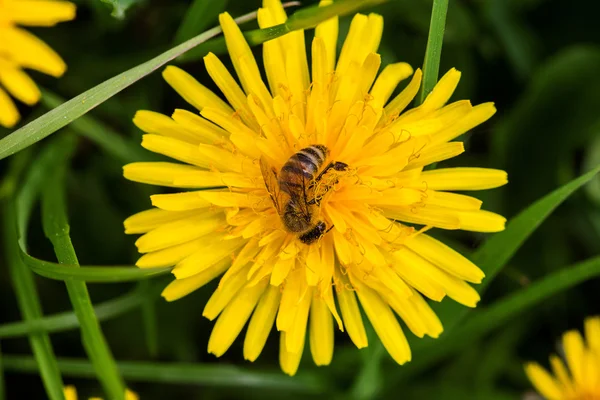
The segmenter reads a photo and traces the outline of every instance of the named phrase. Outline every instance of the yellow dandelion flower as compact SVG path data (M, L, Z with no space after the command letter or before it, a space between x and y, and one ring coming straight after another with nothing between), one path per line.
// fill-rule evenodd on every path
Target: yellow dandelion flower
M0 125L9 128L13 127L20 119L18 111L8 94L28 105L36 104L39 100L41 95L39 90L35 83L23 70L24 68L33 69L58 78L66 71L66 65L59 55L45 43L27 31L17 26L52 26L59 22L74 19L76 7L73 3L65 1L41 0L0 0Z
M78 395L75 386L71 385L68 385L63 388L63 393L66 400L78 400ZM125 400L139 400L139 396L134 392L126 388L125 396ZM97 397L93 397L88 400L103 400Z
M563 336L562 343L566 365L557 355L550 355L550 361L554 377L537 363L529 363L525 365L526 373L536 389L546 400L600 400L600 316L586 318L585 325L585 340L577 330L567 331Z
M162 73L167 82L201 114L178 109L170 117L150 111L138 111L133 122L145 132L141 146L181 162L137 162L124 166L124 176L132 181L192 190L151 196L153 208L132 216L124 222L126 234L143 234L135 244L143 255L136 264L141 268L171 266L176 279L161 293L168 302L179 299L221 275L219 286L207 303L202 315L216 321L207 350L217 356L224 354L248 321L243 357L253 362L260 354L274 324L280 333L280 365L291 376L297 371L308 331L311 354L317 366L330 364L334 347L334 325L346 332L359 349L368 345L359 302L389 354L401 365L411 359L411 352L395 312L415 335L437 337L443 326L424 298L440 301L446 296L474 308L480 296L467 282L480 283L484 272L452 249L423 232L430 227L490 232L504 230L505 218L480 209L480 200L450 191L495 188L508 182L504 171L475 168L452 168L423 171L423 166L462 154L463 144L450 141L491 117L496 110L491 102L473 107L468 100L445 105L459 82L460 73L453 68L446 74L421 106L405 112L420 87L421 72L404 63L389 64L379 74L380 56L376 54L384 23L381 15L356 15L336 63L337 17L317 26L308 64L302 30L265 43L263 53L268 85L263 82L258 65L238 26L226 12L219 16L227 47L241 87L214 53L204 57L206 69L226 99L226 103L180 68L169 66ZM266 0L257 15L262 28L282 23L287 17L279 0ZM413 76L404 90L390 101L398 82ZM424 226L420 231L401 221Z

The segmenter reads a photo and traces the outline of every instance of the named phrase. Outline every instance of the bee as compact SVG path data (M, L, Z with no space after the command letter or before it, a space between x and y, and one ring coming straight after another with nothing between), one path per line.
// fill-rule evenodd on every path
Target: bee
M345 171L348 167L346 163L333 161L322 168L330 152L325 145L316 144L302 149L290 157L278 173L261 158L260 162L262 175L268 192L285 228L290 232L297 234L300 241L308 245L318 240L333 227L327 228L326 223L316 217L317 212L322 196L316 196L315 188L325 174L330 170ZM325 192L331 188L327 187Z

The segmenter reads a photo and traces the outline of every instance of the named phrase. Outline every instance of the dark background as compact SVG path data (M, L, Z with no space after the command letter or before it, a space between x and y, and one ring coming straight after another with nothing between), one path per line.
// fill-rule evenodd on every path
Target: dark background
M597 24L600 5L595 1L525 0L450 0L440 74L455 66L464 74L453 100L470 98L474 104L494 100L499 111L492 119L464 136L468 152L444 165L500 168L508 171L510 183L503 188L477 193L486 208L510 217L545 194L600 163L600 29ZM382 397L409 399L519 398L531 387L522 370L524 360L546 361L564 330L582 327L584 317L600 313L600 281L597 277L551 298L450 360L397 387L392 383ZM182 0L120 1L132 4L121 20L112 16L110 4L78 1L78 19L52 28L30 29L60 53L70 68L60 81L31 72L37 83L67 99L172 47L176 31L191 2ZM147 196L162 189L124 181L121 175L122 162L84 138L80 138L68 179L71 234L81 264L127 264L136 261L135 238L123 235L122 219L151 205ZM241 339L219 360L205 351L213 324L200 316L205 303L215 286L215 282L172 304L155 295L156 332L138 309L101 324L117 360L175 361L236 364L256 371L278 369L278 336L272 334L260 358L253 364L243 361ZM569 199L531 237L494 282L482 300L484 305L553 271L600 253L600 180L596 179ZM386 17L381 47L382 65L403 60L418 68L424 57L431 10L431 0L392 0L374 10ZM156 72L101 105L90 114L131 140L139 141L141 133L131 121L136 110L147 109L170 114L175 107L189 108ZM131 381L129 385L145 399L188 399L279 398L287 393L269 391ZM338 394L348 390L362 365L365 351L355 350L345 334L338 334L333 365L316 369L307 348L299 371L326 379ZM6 372L8 399L45 399L41 379L37 375ZM71 309L63 283L40 278L36 280L46 315ZM4 260L0 266L0 324L21 320ZM85 357L77 330L51 335L56 354L62 357ZM41 229L39 211L35 211L28 240L32 255L54 261L53 252ZM438 231L437 235L467 255L489 235ZM128 292L134 284L89 285L94 304ZM1 340L3 354L31 354L26 338ZM65 382L76 384L83 398L101 393L96 381L64 376ZM229 1L226 10L236 17L260 6L258 1ZM212 87L201 61L181 65L206 85ZM26 121L48 110L43 104L33 109L21 108ZM397 374L400 369L386 354L382 374ZM147 284L156 294L168 279L158 278ZM340 38L345 37L350 18L346 17L340 21ZM209 27L215 26L218 7L213 7ZM56 135L72 134L67 127ZM36 152L44 146L44 142L35 145ZM152 346L153 332L158 342ZM245 30L257 25L248 23Z

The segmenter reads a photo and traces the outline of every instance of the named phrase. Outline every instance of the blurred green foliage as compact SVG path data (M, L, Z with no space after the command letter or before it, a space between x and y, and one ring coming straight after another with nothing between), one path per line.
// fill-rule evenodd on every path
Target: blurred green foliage
M358 351L342 333L336 334L336 351L330 367L315 368L308 353L304 356L298 377L291 379L278 372L278 338L273 333L261 357L253 364L243 361L240 339L220 360L205 352L212 324L200 316L216 282L175 303L165 303L157 294L164 277L146 283L88 284L91 299L100 309L103 331L130 387L146 399L203 399L304 398L309 393L330 397L432 399L517 399L530 388L521 367L524 360L545 361L563 330L580 327L585 316L600 314L598 264L600 249L600 178L590 176L592 180L558 207L527 240L488 287L479 308L468 314L464 329L480 323L481 334L472 337L454 353L421 365L396 366L371 334L369 348ZM495 101L499 111L493 119L466 135L467 153L443 166L481 166L508 170L510 184L500 189L478 193L486 208L512 218L538 199L600 164L600 36L597 20L600 4L591 0L568 3L557 0L450 0L439 74L454 66L464 73L454 99L471 99L473 103ZM67 200L72 242L82 265L132 264L137 258L133 237L123 235L122 221L129 215L150 207L149 195L163 190L123 180L120 166L132 160L151 159L152 155L137 146L142 133L130 122L136 110L146 109L167 113L186 105L156 72L129 87L56 135L78 135L77 146L67 177ZM237 17L259 7L259 1L109 0L78 3L78 19L50 29L31 29L61 54L70 68L60 81L31 73L44 88L45 101L38 108L20 110L29 120L117 74L135 66L214 25L221 9ZM53 327L50 335L65 383L75 383L84 396L102 393L88 361L77 330L64 330L75 325L73 315L60 314L53 320L12 328L6 324L21 320L5 256L0 267L0 333L6 398L46 399L26 336L10 337L10 329L33 330L41 344L40 325ZM381 48L382 64L404 60L416 67L423 64L432 7L432 0L393 0L372 10L386 17ZM500 318L493 308L544 288L550 276L565 287L558 293L542 298L532 307L495 324L484 318ZM36 286L45 316L72 309L63 282L36 277ZM43 235L41 212L35 206L28 226L28 253L42 260L56 260L50 244ZM27 155L2 161L4 180L0 188L2 201L26 179L22 170L10 172L20 178L7 181L9 162L18 167L19 158L43 163L43 152L53 138L35 145ZM489 235L437 230L433 233L470 257ZM180 64L209 88L215 89L200 59ZM435 342L411 341L416 355L436 354ZM344 37L351 19L343 17L340 26L340 37ZM179 362L182 369L171 371L160 362ZM103 132L117 139L102 144ZM256 22L245 23L244 30L256 28Z

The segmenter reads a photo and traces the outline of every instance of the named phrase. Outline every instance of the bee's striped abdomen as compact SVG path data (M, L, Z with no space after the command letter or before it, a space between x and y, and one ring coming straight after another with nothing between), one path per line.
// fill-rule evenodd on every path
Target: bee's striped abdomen
M324 163L328 152L325 146L316 144L302 149L290 157L281 170L279 178L280 189L289 194L293 197L302 193L301 190L309 186L311 180L315 178L318 172Z

